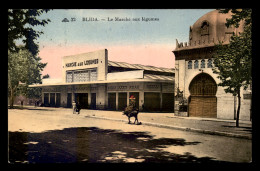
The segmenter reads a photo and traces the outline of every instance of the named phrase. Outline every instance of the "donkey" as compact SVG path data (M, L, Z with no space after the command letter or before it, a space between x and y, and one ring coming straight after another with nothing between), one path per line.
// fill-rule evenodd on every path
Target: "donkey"
M130 119L131 117L135 117L134 125L137 120L137 124L141 124L141 122L138 122L138 116L139 110L138 109L134 109L130 111L128 110L126 110L122 112L124 116L125 114L127 116L129 121L128 124L132 123L131 122Z

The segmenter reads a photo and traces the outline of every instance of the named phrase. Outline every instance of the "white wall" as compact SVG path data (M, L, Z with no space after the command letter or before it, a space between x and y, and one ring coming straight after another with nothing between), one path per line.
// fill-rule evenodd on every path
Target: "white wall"
M97 107L101 108L101 109L108 105L107 96L107 94L106 89L107 89L106 85L101 84L103 85L98 85L98 87L96 97L96 103Z
M185 94L185 79L186 75L185 60L176 60L175 63L176 68L175 71L175 81L176 85L175 83L176 87L175 85L176 88L179 87L180 91L184 91L183 93Z
M62 78L63 82L66 82L66 71L71 70L75 70L91 68L97 68L97 80L106 80L107 72L108 68L108 53L106 49L102 49L104 50L100 50L92 52L81 54L76 55L68 56L63 57L62 62ZM94 64L85 65L85 61L92 60L96 60L94 59L98 59L98 63L97 64L93 63ZM67 66L65 65L70 63L76 63L76 66L67 67Z
M176 60L175 65L177 69L176 70L175 76L176 88L179 84L180 91L184 91L184 97L188 98L190 96L189 87L190 84L193 78L199 74L203 72L209 74L215 81L217 85L221 81L217 78L217 74L214 74L211 68L207 68L207 59L205 59L205 68L200 68L200 60L198 60L199 62L199 67L196 69L194 69L194 61L196 60L192 60L192 69L188 69L188 61L182 60ZM234 97L233 95L229 93L225 93L224 88L225 87L217 86L217 90L216 94L217 98L217 118L222 119L234 119ZM247 99L243 99L242 95L244 91L241 88L241 100L240 119L243 120L250 120L250 106L251 100ZM244 92L247 93L248 95L248 92ZM238 102L235 103L238 104Z
M42 79L42 84L50 84L61 83L62 81L62 79L58 79L44 78L46 79Z

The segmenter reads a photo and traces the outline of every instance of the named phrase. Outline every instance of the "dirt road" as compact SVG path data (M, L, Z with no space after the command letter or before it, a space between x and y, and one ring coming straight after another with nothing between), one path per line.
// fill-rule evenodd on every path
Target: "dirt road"
M34 108L36 109L25 110L13 109L8 111L9 149L9 160L13 163L55 163L108 162L190 162L200 163L208 162L250 162L252 154L251 144L251 140L242 139L212 135L207 135L198 133L154 127L145 125L139 125L127 124L127 119L123 116L126 120L126 122L115 121L90 118L85 115L73 115L69 109Z

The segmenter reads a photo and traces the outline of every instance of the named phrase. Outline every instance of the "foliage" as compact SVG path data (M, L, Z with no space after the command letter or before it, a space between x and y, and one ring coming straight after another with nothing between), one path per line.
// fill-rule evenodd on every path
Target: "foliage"
M41 72L46 65L46 63L41 63L41 58L37 56L39 51L39 47L36 41L39 36L44 33L41 31L37 31L32 27L37 26L45 26L51 20L41 20L37 18L44 12L48 13L49 9L8 9L8 97L10 101L10 105L12 109L15 96L22 94L28 97L41 97L41 89L39 88L33 89L28 87L28 85L36 83L41 83ZM15 41L21 40L25 45L17 45Z
M251 30L252 26L251 13L251 9L244 9L238 10L232 9L232 18L227 19L226 26L234 25L236 28L240 26L241 23L244 23L243 28L244 26L244 31L241 33L234 33L231 39L229 44L224 45L222 44L216 45L216 50L214 56L214 65L213 72L218 74L218 78L222 81L217 85L223 86L226 93L232 93L233 95L238 97L237 123L238 126L241 99L240 92L241 86L246 90L251 83L252 79L252 45ZM230 11L230 9L225 10L220 10L221 13L226 13Z
M179 87L175 86L175 94L176 94L175 98L180 99L178 98L183 98L183 91L180 91Z
M251 26L252 24L252 16L251 18L252 13L252 9L219 9L219 12L222 13L228 13L230 10L232 14L232 18L228 19L227 18L226 26L230 26L232 25L236 27L237 29L241 23L241 21L244 21L245 26Z
M29 62L28 59L30 58L31 54L27 51L22 51L22 50L17 53L10 53L12 52L8 51L8 90L12 88L17 88L19 84L19 83L23 83L27 82L28 78L27 79L28 71ZM25 67L26 65L26 69Z
M236 96L241 87L247 88L250 84L252 80L252 53L251 24L247 22L252 22L250 18L251 14L250 10L243 10L239 11L232 9L234 10L230 10L235 13L231 19L227 19L227 26L233 25L238 28L241 19L245 20L244 31L239 34L233 34L230 41L229 45L224 45L220 44L216 46L216 52L214 56L214 60L215 68L212 70L219 75L218 77L221 81L220 86L227 86L225 90L227 93L231 93ZM226 12L229 10L221 10L221 12Z
M246 38L242 36L233 36L232 35L230 44L226 45L217 45L217 50L214 56L214 62L215 68L213 68L214 73L216 73L220 76L217 77L222 81L219 83L219 87L220 86L226 87L225 90L226 93L232 93L235 97L242 86L245 90L250 84L252 79L251 71L252 67L252 62L251 45L246 42L251 40L250 38Z
M11 52L17 52L19 49L15 42L16 40L21 39L24 44L25 44L25 48L29 50L32 54L33 56L37 55L39 51L38 48L39 47L35 41L43 32L41 31L36 31L31 27L39 25L44 26L50 22L50 20L49 19L45 20L40 20L36 17L39 16L44 12L48 13L49 9L40 9L42 10L36 9L8 9L8 50Z
M43 76L42 79L49 78L50 78L49 74L47 74Z
M26 49L22 47L20 47L20 49L17 53L8 51L8 95L10 100L10 104L12 108L15 96L22 94L28 97L40 97L41 93L40 89L36 89L28 88L28 85L34 83L41 83L41 77L40 70L41 72L46 65L46 64L40 62L40 58L35 58L39 60L35 60L35 59L31 53Z

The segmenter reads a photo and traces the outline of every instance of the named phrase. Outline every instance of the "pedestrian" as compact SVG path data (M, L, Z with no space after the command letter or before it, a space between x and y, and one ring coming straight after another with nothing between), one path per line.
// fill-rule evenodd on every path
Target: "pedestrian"
M76 104L74 100L72 103L73 110L73 114L75 114L76 110Z
M79 115L80 113L81 107L79 101L76 105L76 113L77 111Z

